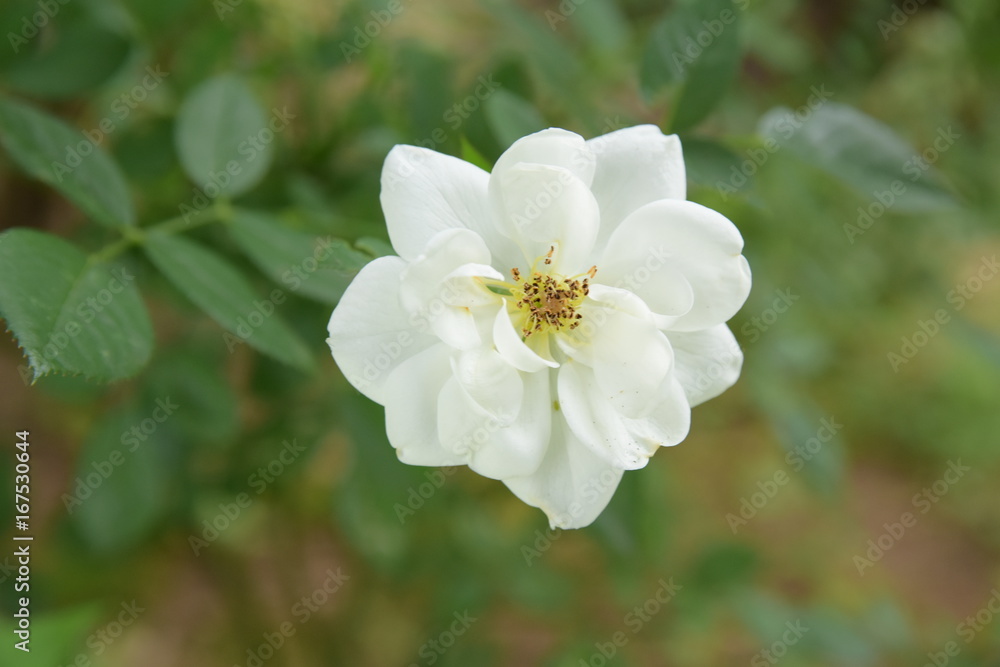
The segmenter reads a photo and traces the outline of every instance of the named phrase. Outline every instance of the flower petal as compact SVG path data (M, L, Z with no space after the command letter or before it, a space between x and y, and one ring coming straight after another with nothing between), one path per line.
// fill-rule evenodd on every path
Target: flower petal
M460 349L470 349L482 344L470 306L479 301L488 303L496 300L484 285L470 277L462 279L461 275L468 272L470 266L479 266L488 275L497 276L497 272L489 266L490 253L482 239L474 232L464 229L449 229L438 233L429 242L424 252L411 262L401 274L400 300L415 321L429 323L434 333L451 346ZM478 292L477 299L471 296Z
M489 174L468 162L421 147L397 145L387 155L382 172L380 198L391 242L394 248L403 259L412 260L421 254L430 240L444 229L466 228L476 232L485 240L500 268L520 260L520 252L496 230L488 194Z
M504 426L502 421L481 407L462 387L456 378L449 380L442 392L437 415L441 439L444 446L462 456L472 470L484 476L495 479L532 474L539 467L548 446L552 411L547 373L519 374L524 381L520 404L517 408L519 418Z
M510 364L519 370L531 373L539 371L547 367L557 368L559 364L541 357L523 342L519 333L515 328L511 319L505 302L500 308L494 321L493 336L494 345L501 356Z
M623 418L623 422L630 436L646 450L648 456L652 456L656 449L661 446L672 446L681 442L687 435L690 429L691 417L691 409L681 384L674 374L669 374L657 391L657 398L654 409L640 419Z
M437 344L410 358L393 371L388 380L385 391L386 421L386 432L401 461L413 465L440 466L460 465L465 463L465 457L441 446L438 430L437 412L442 389L451 377L448 348L442 344Z
M496 196L496 210L505 222L503 231L523 249L528 264L519 264L521 268L527 269L531 262L555 248L550 270L568 275L586 270L585 264L591 255L600 220L597 203L586 184L570 171L562 167L536 164L519 163L506 169L502 174L494 176L491 185Z
M628 470L642 468L647 464L650 453L634 440L626 428L621 415L615 410L598 382L592 369L575 362L566 362L561 366L558 376L558 394L560 409L569 427L580 442L610 465Z
M363 268L351 283L332 314L328 325L329 337L327 341L335 361L349 382L371 400L383 404L386 381L391 372L410 357L424 350L437 341L433 336L417 330L399 301L400 277L406 263L398 257L388 256L373 260Z
M596 165L594 154L586 141L580 135L558 128L549 128L524 137L513 143L498 159L492 172L490 186L491 191L497 186L497 179L503 179L507 170L520 163L526 163L559 167L568 170L589 188L593 181Z
M621 222L631 213L645 204L662 199L686 200L686 176L680 140L676 135L665 135L655 125L642 125L614 131L586 142L597 158L597 166L591 188L601 209L601 228L598 238L598 247L602 246Z
M657 297L660 291L676 295L683 291L676 284L683 276L693 293L693 303L689 312L676 318L668 327L673 330L684 331L699 330L725 322L737 312L748 296L751 283L750 268L742 255L743 239L733 223L719 213L693 202L670 200L659 200L643 207L631 214L611 235L598 268L598 278L604 284L623 283L646 301L658 315L675 315L657 310L670 304ZM626 281L640 266L648 268L646 281L634 280L630 286Z
M640 417L652 407L656 399L656 391L673 367L673 353L668 339L657 327L647 306L639 299L625 290L595 286L591 301L579 310L583 316L578 327L558 337L557 342L566 355L592 368L601 393L601 400L627 417Z
M536 471L529 475L507 478L503 480L510 490L524 502L541 509L547 514L551 528L579 528L591 524L608 504L621 479L624 470L610 465L583 445L557 413L553 418L552 437L544 458Z
M451 361L454 377L462 388L479 407L498 420L502 426L507 426L518 417L524 394L524 387L519 371L505 361L498 352L491 348L482 347L453 354Z
M743 359L743 353L733 334L725 324L720 324L710 328L693 332L683 332L671 331L665 332L674 350L675 356L675 373L684 390L691 407L698 405L721 394L735 383L740 375Z

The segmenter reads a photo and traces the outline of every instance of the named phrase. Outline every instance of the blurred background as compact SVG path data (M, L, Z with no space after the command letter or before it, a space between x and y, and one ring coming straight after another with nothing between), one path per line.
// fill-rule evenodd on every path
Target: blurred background
M1000 304L997 158L1000 154L1000 4L989 0L750 0L660 3L642 0L388 1L248 0L4 0L0 13L0 228L0 258L0 310L11 333L2 337L0 592L3 664L56 666L583 665L1000 665L1000 409ZM742 231L755 281L750 299L731 323L747 357L739 384L695 411L691 436L625 478L607 511L587 529L560 533L498 483L462 469L426 469L401 465L386 441L381 408L360 396L341 376L324 344L328 314L353 275L372 257L391 253L378 201L380 165L394 143L418 144L489 166L516 137L553 125L591 136L648 122L683 137L691 199L723 211ZM14 651L17 571L13 493L19 431L30 431L31 654Z

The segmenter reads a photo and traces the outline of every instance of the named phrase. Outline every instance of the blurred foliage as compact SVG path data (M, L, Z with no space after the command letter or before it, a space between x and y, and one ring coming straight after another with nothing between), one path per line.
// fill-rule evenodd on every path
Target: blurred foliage
M12 650L16 568L12 547L0 553L4 664L73 665L602 665L831 665L998 664L1000 622L986 606L1000 585L1000 508L991 481L1000 473L1000 312L994 258L1000 247L996 162L1000 147L1000 6L991 0L849 1L738 0L473 2L213 0L7 0L0 16L0 311L11 334L3 354L5 434L30 428L32 444L32 654ZM697 410L689 440L626 477L606 513L590 528L561 534L494 482L464 471L402 466L385 438L382 409L359 396L338 373L323 342L330 309L363 263L390 252L378 199L380 164L393 144L411 142L489 166L516 137L552 125L590 137L640 122L682 133L691 198L726 213L742 231L755 280L750 299L731 324L746 352L739 385ZM909 510L918 522L885 550L886 532ZM959 461L970 470L942 487L949 466ZM14 456L4 455L0 476L13 480ZM12 504L3 502L0 525L13 526ZM672 581L681 587L666 603L658 597Z

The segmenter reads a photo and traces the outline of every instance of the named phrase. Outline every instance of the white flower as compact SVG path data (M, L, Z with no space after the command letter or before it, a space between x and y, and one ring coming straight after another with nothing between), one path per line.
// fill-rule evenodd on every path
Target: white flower
M642 468L658 447L675 445L688 435L691 407L720 394L738 379L743 355L725 322L744 304L752 282L741 235L727 217L686 199L685 171L679 139L648 125L620 130L589 141L565 130L549 129L518 140L498 160L491 174L460 159L403 144L390 151L383 167L381 201L395 255L368 263L349 287L330 319L328 344L338 365L355 388L385 407L387 435L403 463L430 466L467 465L481 475L503 481L524 502L543 509L553 527L572 528L589 525L607 505L625 470Z

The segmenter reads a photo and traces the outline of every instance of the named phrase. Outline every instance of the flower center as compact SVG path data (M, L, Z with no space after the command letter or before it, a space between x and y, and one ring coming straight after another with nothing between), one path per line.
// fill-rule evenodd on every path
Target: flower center
M589 281L596 273L597 269L595 265L587 273L569 277L565 277L541 272L533 267L530 276L523 277L517 267L510 270L515 283L510 291L516 302L516 307L526 313L522 333L524 340L533 334L555 332L564 328L575 329L579 324L582 316L577 310L589 292ZM554 247L550 247L549 252L545 255L543 265L551 265Z

